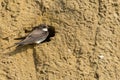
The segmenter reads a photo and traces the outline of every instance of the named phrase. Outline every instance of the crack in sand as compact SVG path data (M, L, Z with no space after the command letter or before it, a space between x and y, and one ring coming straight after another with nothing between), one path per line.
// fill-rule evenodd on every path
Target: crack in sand
M36 4L38 4L41 11L41 13L42 17L45 11L46 11L46 7L44 5L43 0L40 1L42 2L40 2L36 0Z
M37 74L37 61L36 54L36 50L37 49L33 48L33 57L35 69L36 75L37 80L38 79Z
M97 42L97 38L99 31L99 27L97 26L95 33L94 46L93 50L93 54L94 56L96 52ZM95 69L94 76L96 79L97 80L99 80L99 74L97 73L98 65L95 59L92 63L95 65ZM103 17L100 15L101 11L101 0L98 0L98 13L99 17ZM98 25L99 23L100 19L99 21L98 19ZM96 56L95 55L95 57L96 57Z
M95 40L94 44L94 48L93 55L95 55L97 44L97 38L99 30L99 28L97 26L95 33L95 38L94 42ZM95 70L94 77L97 79L95 80L99 80L99 76L97 72L98 66L96 61L94 60L93 62L91 61L92 64L97 65L95 66Z

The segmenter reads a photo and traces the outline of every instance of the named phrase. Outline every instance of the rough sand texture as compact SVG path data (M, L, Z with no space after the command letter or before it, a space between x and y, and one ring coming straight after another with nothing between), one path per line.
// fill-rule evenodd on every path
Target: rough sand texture
M0 80L120 80L120 0L0 0ZM15 46L9 49L5 49L8 47L19 41L13 39L15 38L22 37L26 35L26 30L31 30L35 26L40 25L38 24L45 23L54 27L57 32L55 36L51 38L51 42L47 42L37 45L30 45L26 46L21 49L15 50ZM11 53L13 54L9 56L5 54Z

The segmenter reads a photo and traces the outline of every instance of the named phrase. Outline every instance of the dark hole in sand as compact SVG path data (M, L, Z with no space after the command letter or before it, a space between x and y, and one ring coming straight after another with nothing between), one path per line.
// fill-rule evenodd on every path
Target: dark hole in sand
M49 34L47 38L44 42L48 42L52 40L49 39L52 37L54 37L56 32L54 27L53 26L49 26L48 24L49 29L48 27Z

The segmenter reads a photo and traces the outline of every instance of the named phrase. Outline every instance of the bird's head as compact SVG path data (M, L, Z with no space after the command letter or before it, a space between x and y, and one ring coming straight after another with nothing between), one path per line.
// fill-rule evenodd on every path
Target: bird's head
M39 30L40 29L44 31L48 31L48 26L46 24L42 24L39 26Z

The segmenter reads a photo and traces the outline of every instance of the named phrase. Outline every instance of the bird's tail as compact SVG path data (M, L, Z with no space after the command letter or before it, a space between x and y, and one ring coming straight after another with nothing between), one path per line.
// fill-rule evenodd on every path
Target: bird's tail
M18 48L23 47L25 44L22 42L17 42L19 43L15 43L17 49Z

